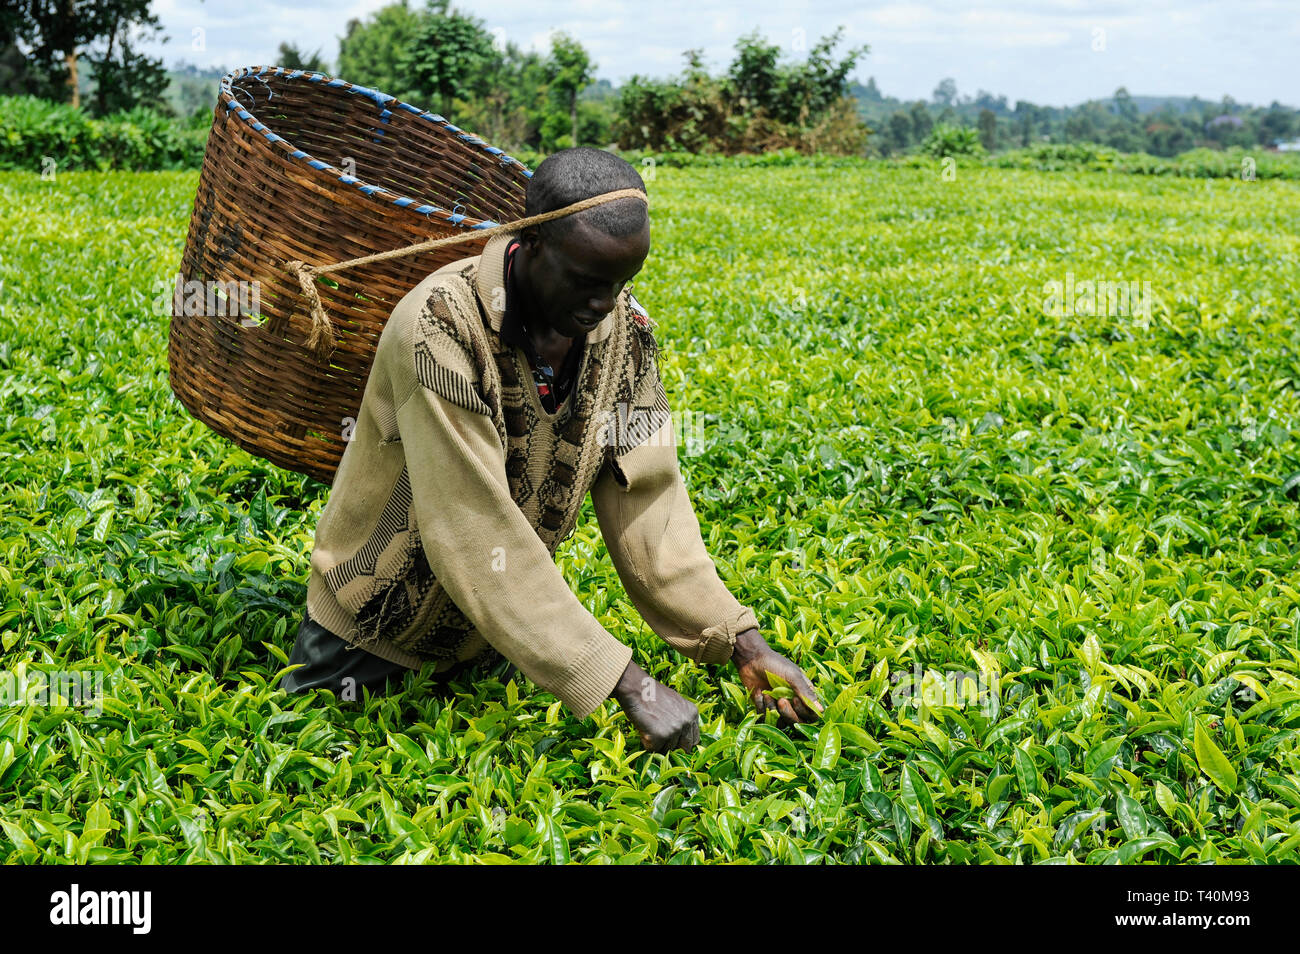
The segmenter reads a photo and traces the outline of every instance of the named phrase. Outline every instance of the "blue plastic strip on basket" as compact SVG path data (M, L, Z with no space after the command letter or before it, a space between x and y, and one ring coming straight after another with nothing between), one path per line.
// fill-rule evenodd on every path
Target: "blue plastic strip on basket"
M289 141L271 131L235 100L231 82L239 76L249 75L259 78L264 71L290 79L303 78L311 82L326 82L327 86L335 88L347 87L349 92L357 93L373 100L382 108L389 104L414 114L419 118L438 123L462 141L479 147L506 165L513 164L521 167L520 173L531 180L533 174L522 162L453 125L440 115L430 113L374 89L357 85L319 73L260 66L229 71L220 81L220 90L232 98L225 104L228 112L233 111L253 129L262 133L269 143L285 143L285 148L291 148ZM416 200L398 195L383 187L371 185L355 177L340 172L330 164L314 158L301 149L291 149L289 157L303 161L313 169L337 172L340 182L358 187L364 194L394 196L390 201L402 208L409 208ZM433 205L423 204L412 210L427 217L432 213L440 213L449 224L460 224L468 219L463 213L450 213ZM471 229L486 229L499 225L495 221L486 219L466 226ZM384 107L379 118L387 124L392 111ZM385 130L375 129L377 136L385 136Z
M351 89L352 92L367 96L375 101L378 105L382 107L396 98L377 90L362 87L358 87L354 85Z

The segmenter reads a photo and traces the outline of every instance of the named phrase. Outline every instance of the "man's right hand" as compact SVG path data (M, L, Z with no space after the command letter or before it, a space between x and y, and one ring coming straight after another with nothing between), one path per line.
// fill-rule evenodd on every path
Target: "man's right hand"
M674 690L656 681L634 662L630 661L612 694L618 701L639 733L643 748L652 752L666 752L676 748L689 751L698 746L700 735L698 708Z

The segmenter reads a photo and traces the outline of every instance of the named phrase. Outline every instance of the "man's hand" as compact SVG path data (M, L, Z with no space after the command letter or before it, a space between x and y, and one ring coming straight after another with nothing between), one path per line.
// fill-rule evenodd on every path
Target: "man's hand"
M785 727L801 722L814 722L825 708L804 672L785 657L775 652L761 636L757 629L750 629L737 636L732 657L742 681L761 715L772 709L780 714L779 726ZM770 695L773 685L767 677L768 672L779 678L793 691L793 698L777 698Z
M643 748L652 752L666 752L676 748L689 751L698 746L700 735L699 719L697 707L674 690L653 679L633 661L630 661L612 694L618 701L639 733Z

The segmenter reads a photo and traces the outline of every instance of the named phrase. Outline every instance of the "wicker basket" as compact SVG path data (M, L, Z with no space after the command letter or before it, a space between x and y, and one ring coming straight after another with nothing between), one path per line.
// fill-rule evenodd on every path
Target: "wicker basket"
M452 261L481 253L487 238L354 267L319 278L316 286L335 333L336 348L325 358L306 346L313 324L301 286L285 264L293 260L324 265L521 218L529 172L523 164L439 117L374 90L320 74L274 67L234 69L222 79L173 300L168 355L172 391L193 415L249 452L285 468L330 484L358 413L379 336L396 302L431 272Z

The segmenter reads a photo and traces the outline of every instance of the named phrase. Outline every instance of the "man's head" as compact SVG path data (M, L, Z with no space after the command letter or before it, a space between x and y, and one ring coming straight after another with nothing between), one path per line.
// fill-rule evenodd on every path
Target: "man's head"
M590 331L611 311L622 288L640 269L650 249L648 206L642 201L631 197L608 202L581 212L525 228L520 236L523 246L516 254L516 266L530 325L541 325L569 338ZM565 207L586 198L629 187L645 192L644 182L632 166L612 153L587 146L555 152L538 166L527 187L525 215L530 216Z

